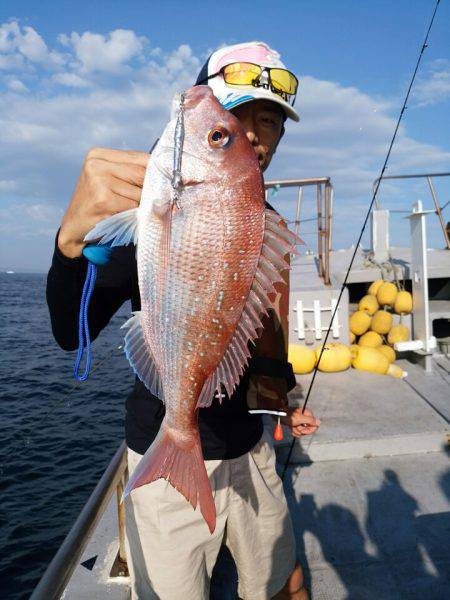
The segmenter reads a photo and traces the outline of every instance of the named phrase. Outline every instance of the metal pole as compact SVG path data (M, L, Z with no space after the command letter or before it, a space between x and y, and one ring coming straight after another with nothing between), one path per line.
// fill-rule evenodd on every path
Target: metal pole
M330 182L330 199L329 220L330 221L329 228L329 239L330 251L332 248L332 219L333 215L334 195L334 189L332 184Z
M330 227L329 218L329 211L330 191L329 184L325 184L325 233L324 231L325 239L325 284L330 285L329 259L330 257L329 236L330 232L329 225Z
M450 242L448 234L443 220L441 208L439 204L437 196L432 180L431 176L428 176L427 178L430 189L434 202L436 210L444 236L447 248L450 249Z
M125 512L124 503L121 501L123 492L126 484L126 474L125 472L118 484L117 489L118 524L119 538L119 560L125 564L127 560L126 554L125 535Z
M126 467L126 446L124 441L115 454L67 536L57 552L31 596L29 600L59 600L88 542L90 536L103 513Z
M302 186L299 186L298 191L298 195L296 212L295 223L295 234L298 235L300 220L300 215L302 198L303 188Z
M319 182L317 185L317 205L318 227L318 271L319 277L324 277L323 266L323 261L322 238L323 233L322 212L322 190L321 185Z

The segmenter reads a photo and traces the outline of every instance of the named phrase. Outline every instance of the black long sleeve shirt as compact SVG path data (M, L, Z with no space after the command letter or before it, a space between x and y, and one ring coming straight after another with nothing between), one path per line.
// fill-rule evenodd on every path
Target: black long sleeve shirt
M210 407L200 409L198 419L204 459L229 459L238 457L249 451L261 438L263 427L260 415L249 415L246 399L249 374L254 373L287 379L289 390L296 384L290 363L274 359L252 358L231 398L225 398L221 403L215 398ZM78 348L78 316L87 263L84 257L72 259L65 257L56 246L47 280L47 301L50 313L53 334L60 347L67 351ZM91 339L94 340L124 302L130 299L133 312L141 309L134 246L115 248L107 265L99 267L96 283L89 307L88 316ZM165 413L164 404L150 392L136 376L134 386L126 401L125 436L128 447L142 455L152 443L158 432Z

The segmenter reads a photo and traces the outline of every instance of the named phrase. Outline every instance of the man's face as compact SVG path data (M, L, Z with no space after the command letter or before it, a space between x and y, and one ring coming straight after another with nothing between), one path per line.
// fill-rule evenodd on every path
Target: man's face
M281 137L284 120L284 112L277 104L268 100L255 100L236 107L231 112L240 120L253 147L257 156L262 172L267 169Z

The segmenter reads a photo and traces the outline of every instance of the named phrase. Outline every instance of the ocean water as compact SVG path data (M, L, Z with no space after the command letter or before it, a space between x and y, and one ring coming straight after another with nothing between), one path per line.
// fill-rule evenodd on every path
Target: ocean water
M124 305L93 345L93 373L87 382L76 384L72 374L75 352L65 353L57 345L52 336L45 296L46 275L41 274L0 274L0 324L1 328L0 357L0 547L0 598L11 600L28 597L63 540L124 436L123 429L125 398L132 385L133 375L123 352L117 349L122 340L120 327L129 314L129 305Z

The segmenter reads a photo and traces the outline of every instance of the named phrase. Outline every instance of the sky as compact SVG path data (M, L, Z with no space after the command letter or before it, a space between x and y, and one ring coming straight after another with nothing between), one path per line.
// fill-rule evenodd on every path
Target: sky
M1 0L0 9L0 270L46 271L50 263L55 234L74 189L86 153L91 146L148 150L167 124L173 94L191 85L207 56L218 46L252 40L263 40L278 51L287 67L296 73L300 82L296 108L301 117L300 123L288 122L285 136L266 175L266 179L330 176L335 189L333 247L350 246L356 239L370 200L373 181L379 174L434 6L434 0L364 0L233 1L219 2L104 1L89 2ZM450 0L441 0L429 43L391 157L387 174L450 171ZM424 181L403 184L383 183L379 196L383 207L407 211L418 198L422 199L426 208L432 208L432 199ZM395 245L409 245L407 213L392 213L390 238ZM294 218L296 193L286 192L270 199L287 218ZM443 241L436 216L428 216L429 246L442 247ZM436 188L442 205L450 200L450 181L436 179ZM305 194L301 218L314 217L313 196ZM300 232L314 249L313 225L309 223ZM443 217L450 221L450 204Z

